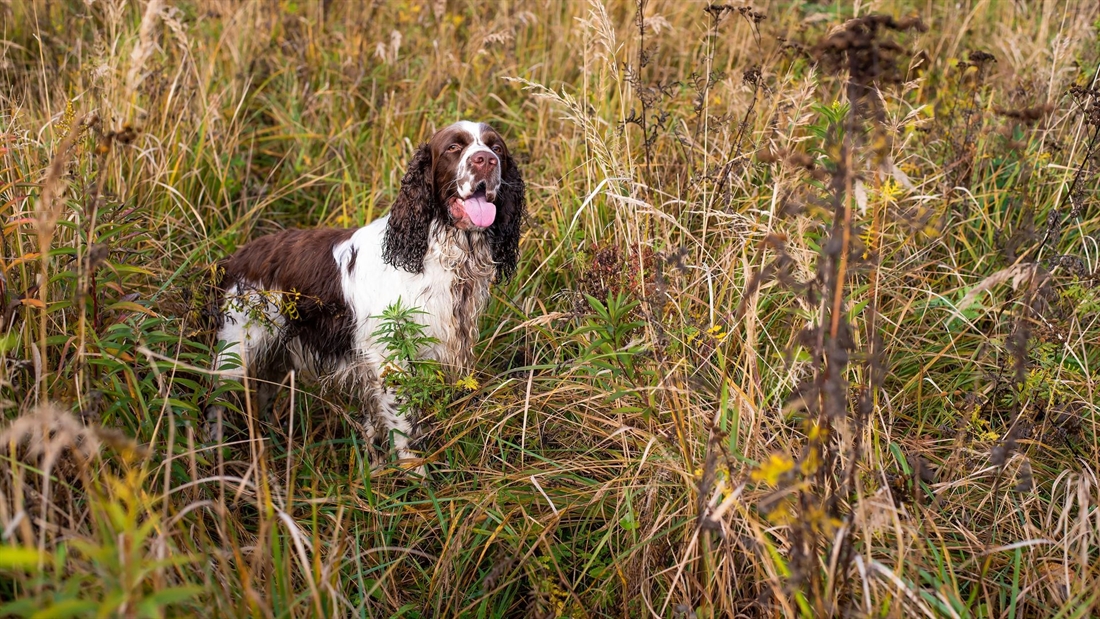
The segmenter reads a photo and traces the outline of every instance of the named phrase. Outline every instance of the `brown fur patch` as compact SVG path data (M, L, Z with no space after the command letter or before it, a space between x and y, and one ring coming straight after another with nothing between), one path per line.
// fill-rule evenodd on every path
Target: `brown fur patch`
M289 340L298 337L306 348L312 350L322 359L336 359L351 352L354 319L345 301L338 264L333 256L333 246L350 239L354 229L321 229L293 229L261 237L245 245L226 261L222 289L251 286L280 293L283 301L281 305L287 326L285 337Z

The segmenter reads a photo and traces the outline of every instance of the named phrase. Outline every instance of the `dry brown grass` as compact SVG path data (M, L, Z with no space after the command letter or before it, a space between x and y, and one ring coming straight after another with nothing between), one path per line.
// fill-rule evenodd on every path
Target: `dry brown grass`
M135 616L670 617L781 616L1088 617L1100 609L1100 496L1097 380L1100 306L1096 159L1100 150L1098 7L1094 2L802 3L553 2L282 0L0 0L0 214L4 214L0 390L6 429L0 431L0 615ZM528 182L531 211L518 276L497 291L483 326L477 389L455 389L423 450L435 463L430 482L414 483L389 466L376 469L337 411L351 405L292 388L271 418L247 420L234 444L206 445L192 431L208 398L209 337L201 328L202 280L210 265L250 237L290 225L362 225L385 211L415 144L460 116L490 121L516 146Z

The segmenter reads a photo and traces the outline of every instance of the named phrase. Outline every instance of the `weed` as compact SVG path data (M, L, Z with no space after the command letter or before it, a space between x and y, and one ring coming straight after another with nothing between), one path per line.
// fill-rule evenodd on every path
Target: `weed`
M398 397L399 414L417 419L431 419L446 406L448 387L444 374L438 362L429 358L422 358L423 353L438 341L426 334L427 327L415 318L424 311L404 305L399 300L385 309L372 336L387 349L382 378L387 386L395 390ZM469 385L469 380L461 384Z

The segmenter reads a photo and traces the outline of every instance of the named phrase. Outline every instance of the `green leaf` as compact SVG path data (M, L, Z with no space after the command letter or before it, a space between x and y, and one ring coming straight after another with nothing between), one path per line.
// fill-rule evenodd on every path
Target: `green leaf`
M20 332L12 332L0 338L0 354L5 354L11 351L18 345L20 338Z
M63 619L80 616L94 611L97 607L96 602L76 599L62 601L41 610L35 614L31 615L31 619Z
M41 605L38 599L30 598L24 598L0 605L0 616L5 617L13 616L24 617L30 617Z
M376 586L378 582L376 579L368 579L370 578L364 580L365 589L369 592L370 596L379 601L384 600L384 595L382 589L378 586Z
M140 605L141 613L153 616L157 615L156 610L172 604L180 603L196 596L204 591L200 586L186 586L174 587L161 590L143 600Z
M51 563L52 557L46 555L35 548L20 547L14 546L2 546L0 549L0 569L14 569L37 570L40 563L45 564Z

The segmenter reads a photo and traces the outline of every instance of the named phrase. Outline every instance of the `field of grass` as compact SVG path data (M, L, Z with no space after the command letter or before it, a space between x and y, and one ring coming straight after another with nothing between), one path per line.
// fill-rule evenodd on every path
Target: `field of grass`
M1096 617L1100 609L1100 9L1095 0L1010 0L708 3L665 0L0 0L0 565L0 617ZM517 276L493 289L473 375L458 385L435 385L432 429L421 445L431 479L418 481L375 457L344 418L356 403L292 384L268 416L249 416L244 440L210 445L197 433L210 392L211 337L202 312L212 266L250 238L289 226L360 226L385 213L415 146L460 117L490 122L505 136L524 170L529 207Z

